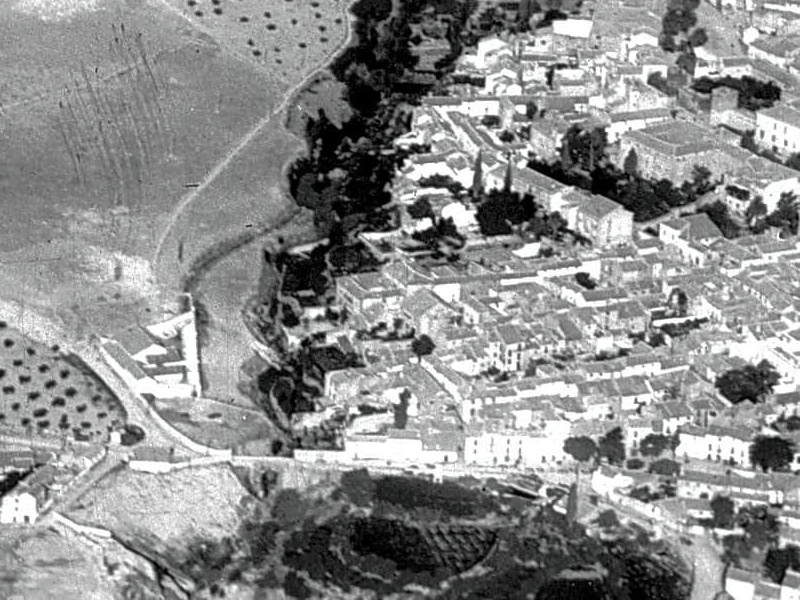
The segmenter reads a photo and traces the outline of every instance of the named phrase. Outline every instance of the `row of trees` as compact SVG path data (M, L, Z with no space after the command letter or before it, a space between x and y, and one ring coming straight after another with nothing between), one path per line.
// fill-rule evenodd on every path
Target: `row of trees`
M690 204L716 187L717 183L713 181L711 172L703 166L695 165L691 179L678 186L668 179L652 180L641 177L639 170L639 159L634 149L626 156L621 170L609 160L607 153L608 142L605 129L600 127L587 129L574 125L568 129L563 138L560 160L548 163L534 159L529 162L528 166L564 184L578 187L613 200L633 212L635 221L646 221L663 215L672 209Z
M606 459L610 464L621 465L625 459L624 434L619 426L604 434L597 442L589 436L579 436L567 438L563 446L564 451L580 463L584 463Z
M696 91L703 93L711 93L715 88L724 87L736 90L738 94L737 107L754 111L771 107L781 99L781 87L770 81L762 81L746 75L738 78L729 76L714 79L704 76L694 81L691 87Z

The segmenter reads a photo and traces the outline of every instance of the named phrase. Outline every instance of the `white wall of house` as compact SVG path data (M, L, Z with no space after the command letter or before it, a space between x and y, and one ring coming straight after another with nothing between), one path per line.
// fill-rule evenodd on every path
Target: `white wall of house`
M2 497L0 501L0 523L5 524L33 524L36 520L38 516L36 496L26 491L13 491Z

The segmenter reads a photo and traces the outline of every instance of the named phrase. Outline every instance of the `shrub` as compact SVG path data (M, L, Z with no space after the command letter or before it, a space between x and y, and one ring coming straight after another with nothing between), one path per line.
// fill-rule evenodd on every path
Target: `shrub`
M223 9L219 7L216 7L212 9L212 12L216 15L222 15L223 13Z
M15 402L11 404L11 409L14 411L18 411L20 407L20 403L19 402Z
M22 426L26 427L31 423L31 419L26 417L25 417L21 419L20 422Z
M6 420L5 419L6 417L4 413L0 413L0 421Z
M47 420L42 420L37 422L37 426L41 429L45 429L49 428L50 424L51 423Z
M133 424L126 424L121 434L121 444L125 446L131 446L139 442L145 438L145 431L140 427Z
M59 396L56 396L51 402L51 406L57 407L61 407L65 406L66 402L64 398Z
M102 411L97 414L97 418L100 419L104 419L107 417L107 413L103 411Z
M10 395L15 393L16 389L14 386L8 385L10 386L4 386L2 389L3 393L7 395Z
M50 366L46 364L40 364L38 367L38 371L41 373L45 373L49 371L50 370Z
M77 394L77 390L73 387L67 387L64 393L68 397L73 397Z
M36 351L35 348L31 347L27 347L26 350L26 352L28 356L32 356L36 355Z
M12 362L12 363L14 367L21 367L24 363L25 362L21 359L14 359Z
M626 468L636 470L643 468L644 463L641 459L635 458L631 458L626 461Z
M52 380L47 380L43 386L47 389L53 389L57 385L56 381L51 379Z
M32 379L30 375L26 375L22 374L18 377L20 383L22 384L29 383Z
M5 376L6 372L6 370L4 369L0 369L0 378L3 378Z
M61 379L65 379L69 377L70 373L70 370L68 369L62 369L61 371L60 369L59 375Z
M81 404L77 406L76 405L76 410L78 413L82 413L86 411L87 407L87 405L85 404Z
M47 415L48 412L46 408L38 408L33 411L33 417L38 418L42 417Z
M10 348L14 346L14 340L10 339L11 338L6 338L4 341L4 345L6 348Z

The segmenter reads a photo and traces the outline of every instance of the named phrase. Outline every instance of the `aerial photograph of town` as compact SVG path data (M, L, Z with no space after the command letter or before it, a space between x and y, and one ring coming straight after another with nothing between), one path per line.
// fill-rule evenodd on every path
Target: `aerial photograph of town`
M800 600L800 0L6 0L0 22L0 426L0 600L382 600Z

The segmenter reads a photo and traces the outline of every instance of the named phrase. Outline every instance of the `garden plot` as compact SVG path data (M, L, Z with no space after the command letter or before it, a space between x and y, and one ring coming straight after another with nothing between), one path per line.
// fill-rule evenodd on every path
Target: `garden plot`
M268 2L253 0L168 0L171 6L180 10L187 17L210 33L219 43L234 51L247 56L279 76L287 79L287 85L296 82L306 71L317 68L336 48L346 35L346 24L345 9L348 3L343 0L275 0Z
M55 350L31 340L0 322L0 421L1 431L28 435L39 434L64 436L84 441L103 442L107 440L111 431L120 430L126 421L124 408L103 383L72 362L67 360Z

